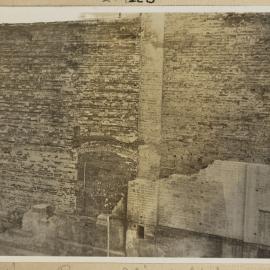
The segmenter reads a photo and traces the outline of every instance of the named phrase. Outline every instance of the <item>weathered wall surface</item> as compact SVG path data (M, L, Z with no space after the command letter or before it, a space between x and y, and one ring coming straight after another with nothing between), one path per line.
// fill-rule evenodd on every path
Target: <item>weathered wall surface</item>
M157 238L156 243L157 247L157 251L161 256L168 257L204 257L214 257L216 258L221 257L222 251L222 239L218 237L200 234L182 230L176 230L166 227L160 227L157 231Z
M142 25L145 29L141 38L141 18L105 21L0 26L0 213L17 221L18 215L12 211L24 211L32 205L48 202L56 207L56 211L74 212L83 208L83 204L96 204L91 214L98 215L100 208L111 211L126 189L128 180L132 180L137 172L137 149L139 144L138 180L129 182L128 197L128 226L126 246L129 255L188 256L227 256L238 254L255 254L253 247L244 248L238 243L229 243L230 239L269 246L270 211L269 206L269 166L250 163L269 163L269 61L270 16L266 15L247 14L243 15L221 14L169 14L158 17L152 13L143 16ZM93 240L95 232L99 231L101 252L106 248L106 225L96 228L94 222L88 222L91 232L87 237L77 231L69 234L73 242L78 242L78 237ZM119 219L112 231L124 243L125 224ZM75 196L89 187L91 199L82 202ZM224 163L220 161L209 166L215 159L248 162L250 164L236 162ZM80 228L76 220L64 229ZM122 245L115 248L117 252L123 252ZM95 179L94 188L90 182L90 178ZM69 245L62 250L69 250ZM166 179L159 180L160 175Z
M75 189L75 184L77 177L77 147L90 140L99 140L105 136L108 145L108 140L124 141L128 144L137 140L137 109L139 86L140 40L139 36L140 26L136 19L105 22L100 21L86 22L37 24L27 25L0 25L0 32L0 185L1 203L0 208L4 215L16 209L23 210L36 203L49 202L55 205L58 210L70 212L74 211L76 202Z
M216 161L207 168L194 175L173 175L168 178L154 181L139 179L129 182L128 220L133 224L138 224L145 227L145 238L148 242L152 236L148 232L150 228L154 228L156 239L161 239L159 244L155 244L156 248L164 249L166 254L170 254L166 243L170 237L170 232L167 236L157 234L158 227L167 228L169 233L172 229L179 229L188 232L193 232L197 235L179 233L183 239L190 239L190 243L197 242L200 246L194 250L193 256L196 256L196 252L206 252L207 256L213 256L211 250L203 248L204 244L211 246L212 236L219 236L218 244L221 254L225 251L226 244L221 245L222 239L232 239L242 242L270 246L268 237L270 225L269 218L270 209L269 205L270 195L269 180L270 166L266 165L227 161ZM177 256L192 256L189 246L182 243L176 251L177 244L172 244L171 248Z
M268 42L270 36L269 15L243 14L165 14L165 20L159 20L159 31L150 25L156 20L154 14L144 17L144 26L148 26L143 43L142 57L147 68L142 75L141 107L139 127L143 128L146 122L153 123L147 130L139 129L141 138L152 139L151 147L146 145L140 147L138 179L129 183L128 206L127 254L131 256L195 256L257 257L257 245L269 245L267 234L270 226L270 218L267 202L269 201L268 174L269 166L257 164L269 164L269 112L270 101L267 89L270 82L268 76L269 65ZM174 241L169 233L172 229L180 230L179 241ZM163 80L158 76L157 67L162 66ZM167 235L158 232L160 226L169 231ZM158 171L161 177L167 177L175 173L182 174L159 180ZM213 161L218 159L232 161L227 163ZM157 42L149 42L149 35L153 40L159 37ZM255 244L255 248L248 246L242 242ZM153 58L151 52L155 52L156 60L154 65ZM159 95L162 82L162 97L160 102ZM163 53L158 50L162 43ZM212 239L211 235L215 235L217 239ZM163 33L165 39L160 38ZM156 107L152 109L149 104ZM160 112L162 117L157 117Z
M102 213L110 213L116 205L122 198L126 207L126 204L128 181L136 178L137 168L137 159L133 160L129 154L119 156L120 149L116 149L112 153L110 148L104 145L104 149L96 148L95 151L83 153L79 155L78 166L78 179L76 187L77 191L77 201L76 205L77 213L89 216L96 216Z
M165 22L163 94L162 113L162 139L161 176L167 176L173 173L179 173L188 174L196 172L216 159L263 163L269 163L269 108L270 104L269 79L270 56L268 52L270 32L269 23L270 19L269 15L253 14L167 14Z
M139 154L138 177L153 179L158 178L160 173L160 164L161 120L162 93L163 79L163 52L164 30L164 24L165 14L158 14L160 15L146 13L142 15L142 24L141 53L141 85L139 103L139 123L138 121L139 139L144 144L139 146Z

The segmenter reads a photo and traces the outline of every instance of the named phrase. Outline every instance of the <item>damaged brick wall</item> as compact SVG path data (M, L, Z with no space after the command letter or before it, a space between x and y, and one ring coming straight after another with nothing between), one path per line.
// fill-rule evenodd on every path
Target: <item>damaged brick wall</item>
M167 14L165 24L164 57L163 97L162 112L162 139L161 176L167 176L173 173L181 173L188 174L193 173L206 166L216 159L263 163L269 164L269 120L270 95L269 88L270 83L269 74L270 62L269 47L270 30L269 26L270 18L269 14Z
M84 142L91 140L92 136L104 136L128 143L136 142L137 134L137 109L140 78L139 68L140 58L140 27L139 18L116 21L106 21L48 23L5 25L0 25L0 173L1 214L5 215L16 209L24 211L31 205L36 203L49 202L55 205L57 210L69 212L73 212L75 208L75 182L77 178L77 161L78 157L77 148Z
M157 181L151 181L147 179L137 179L129 183L128 210L128 219L130 223L128 235L128 251L131 256L135 249L141 256L161 256L164 252L165 256L198 256L217 257L214 252L213 245L216 245L216 251L221 253L217 256L234 257L255 257L259 246L269 250L270 243L268 235L270 230L270 211L269 204L270 194L269 179L270 165L228 161L216 161L196 174L187 176L175 174ZM144 227L144 237L138 237L138 225ZM255 253L248 256L246 242L254 249ZM182 241L169 240L173 235L179 236ZM147 250L142 250L143 246L153 247L150 255ZM234 246L241 250L236 254ZM167 234L159 232L165 230ZM194 244L199 246L190 248Z
M126 212L126 202L128 185L128 181L135 179L137 171L137 160L132 159L132 156L135 157L135 153L125 156L119 148L114 151L104 143L103 145L103 149L95 148L90 152L80 153L78 161L78 178L76 187L77 189L77 199L76 208L78 213L82 215L93 216L97 216L102 213L110 213L121 199L123 202L124 212Z

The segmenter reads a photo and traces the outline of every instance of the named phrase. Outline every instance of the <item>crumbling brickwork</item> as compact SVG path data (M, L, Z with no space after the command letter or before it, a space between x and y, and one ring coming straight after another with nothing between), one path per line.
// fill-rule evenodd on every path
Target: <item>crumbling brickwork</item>
M63 245L62 254L74 253L78 242L84 255L106 254L107 218L104 212L113 212L111 240L116 255L124 255L124 245L129 256L266 256L269 252L270 209L269 204L269 126L270 118L269 79L270 61L269 49L270 27L270 16L265 14L147 14L131 19L117 19L110 21L73 22L23 25L0 25L0 216L7 216L10 223L20 221L21 213L34 205L52 204L56 209L54 217L40 222L49 237L50 252L58 248L57 239L61 239ZM21 229L8 231L1 240L15 242ZM58 219L70 219L69 225L64 226ZM24 217L35 217L34 208ZM85 235L79 232L84 227L90 226ZM52 227L57 237L51 237ZM128 185L128 204L125 203ZM90 196L85 200L86 190ZM64 234L57 234L60 229Z
M4 216L15 210L24 210L36 203L49 202L55 205L56 210L73 212L76 204L75 187L77 176L77 162L78 158L77 149L82 143L102 137L112 139L129 144L137 140L137 115L138 95L140 84L140 75L139 70L140 64L140 27L139 18L127 20L78 22L44 23L17 25L0 25L0 170L1 210Z
M173 173L181 173L188 174L193 173L206 166L216 159L263 163L269 164L269 124L270 117L269 112L270 100L269 83L270 85L269 72L270 65L269 44L270 31L269 27L270 15L264 14L167 14L165 24L164 58L163 98L162 109L162 147L161 176L167 176Z
M122 199L126 207L126 202L128 186L128 181L136 178L136 161L126 157L120 156L115 153L108 151L99 151L97 150L92 152L87 152L83 154L79 155L78 166L77 197L77 202L76 204L77 212L82 215L92 216L96 216L102 213L110 213L119 201Z
M196 254L204 254L209 257L213 256L213 244L217 247L218 257L226 256L230 257L239 256L233 246L240 248L247 243L253 245L255 252L260 245L270 246L269 238L265 235L269 234L269 223L270 210L269 203L270 195L269 180L270 165L226 161L216 161L195 175L173 175L168 178L152 181L145 179L137 179L129 183L128 219L131 224L138 224L145 227L145 242L141 239L141 243L137 241L135 233L134 247L140 250L141 246L155 243L157 240L156 248L151 256L157 256L163 252L168 256L205 256ZM154 240L150 238L148 232L150 227L154 228ZM170 237L174 237L182 239L179 244L174 240L169 241ZM198 247L192 247L193 243L197 243ZM142 257L148 253L140 253ZM254 257L258 255L248 255L244 255ZM164 235L163 231L168 231Z

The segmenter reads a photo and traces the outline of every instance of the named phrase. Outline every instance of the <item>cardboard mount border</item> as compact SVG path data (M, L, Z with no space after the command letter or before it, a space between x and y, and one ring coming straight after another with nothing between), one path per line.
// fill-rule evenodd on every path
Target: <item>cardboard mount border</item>
M0 0L0 6L211 6L245 6L263 6L270 5L270 0Z
M100 258L100 262L87 262L84 260L78 263L78 257L75 263L69 256L65 262L54 258L56 260L45 259L41 262L37 262L35 257L27 257L27 260L11 257L0 257L0 270L74 270L131 270L270 270L270 260L256 260L256 264L253 259L251 263L247 263L247 260L235 263L232 260L228 259L226 263L221 263L214 260L210 263L200 262L194 258L194 263L167 263L165 257L163 262L153 263L145 262L139 258L134 258L134 262L107 262L102 262L102 258ZM156 0L152 3L146 0L118 0L0 0L0 7L31 7L38 6L42 7L73 6L87 6L91 7L104 6L124 6L128 7L135 6L209 6L270 6L270 0L259 0L255 1L249 0ZM32 262L28 259L33 258Z

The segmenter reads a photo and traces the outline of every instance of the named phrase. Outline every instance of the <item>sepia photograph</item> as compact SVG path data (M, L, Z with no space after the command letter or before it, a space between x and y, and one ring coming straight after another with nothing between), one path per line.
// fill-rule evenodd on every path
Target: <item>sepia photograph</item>
M3 11L0 17L0 256L90 256L117 257L270 258L270 12L233 12L183 13L179 12L145 13L96 13L80 12L76 19L71 16L56 20L32 20L25 14L22 21L5 20Z

